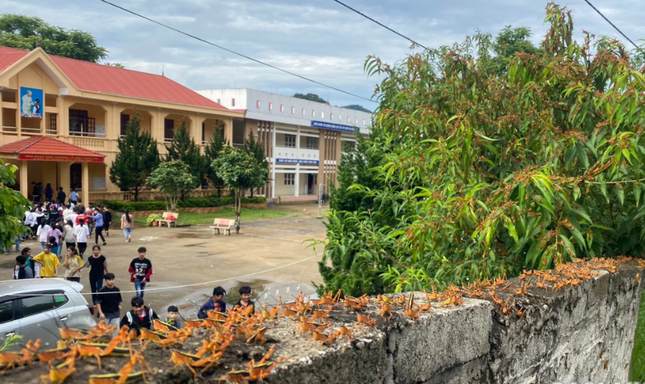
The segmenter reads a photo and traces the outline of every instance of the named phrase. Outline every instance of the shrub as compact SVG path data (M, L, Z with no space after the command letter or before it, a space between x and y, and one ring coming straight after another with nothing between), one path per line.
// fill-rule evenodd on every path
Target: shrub
M166 206L164 201L143 201L133 202L117 200L96 202L100 206L106 206L113 211L122 212L127 208L130 212L160 210L165 210ZM178 201L177 207L183 208L219 207L227 205L231 205L235 202L233 197L217 197L215 194L208 197L198 198L188 198ZM253 204L259 204L267 202L264 197L246 197L242 199L242 203Z

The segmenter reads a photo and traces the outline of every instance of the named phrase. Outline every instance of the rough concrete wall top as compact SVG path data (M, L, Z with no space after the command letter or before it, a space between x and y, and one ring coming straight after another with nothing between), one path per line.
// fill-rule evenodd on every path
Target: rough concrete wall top
M245 369L251 359L258 361L271 345L277 347L271 360L284 359L266 381L274 383L382 383L386 384L427 383L470 383L627 382L642 286L640 278L645 262L582 262L553 272L530 272L516 279L453 289L439 298L423 293L417 293L374 298L345 299L344 303L325 306L302 300L300 305L311 306L306 318L283 306L281 318L274 320L257 319L266 329L267 344L263 345L248 343L240 330L232 329L237 336L217 365L203 374L218 382L233 370ZM192 353L214 335L212 327L195 329L186 341L167 350L152 344L143 353L156 372L147 376L148 383L191 383L194 375L184 366L177 366L169 360L170 350ZM36 364L0 374L3 383L41 383L40 375L47 373L47 365ZM99 373L94 359L77 360L77 371L66 383L85 383L91 373ZM124 357L103 357L103 368L120 370ZM328 337L344 329L348 335L332 339ZM329 312L319 311L316 319L313 308L329 308ZM387 302L392 313L382 310ZM478 297L462 299L462 294ZM312 340L314 334L324 340Z

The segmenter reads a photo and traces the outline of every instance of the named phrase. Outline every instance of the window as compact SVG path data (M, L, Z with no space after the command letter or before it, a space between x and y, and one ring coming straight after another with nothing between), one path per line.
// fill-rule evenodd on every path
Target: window
M53 134L57 133L57 114L53 113L51 113L50 115L49 113L49 118L48 122L47 133L51 133Z
M14 319L13 314L13 302L12 300L8 300L0 303L0 324L11 321Z
M306 148L309 149L318 149L319 139L314 137L306 137Z
M285 147L294 148L296 147L296 135L285 134Z
M292 106L291 109L291 114L295 114L295 107Z
M165 141L172 141L174 137L174 120L169 119L165 119L164 122L164 137Z
M22 307L23 317L27 317L54 309L54 304L51 295L44 295L42 296L28 297L22 299Z
M70 135L77 136L95 136L95 119L88 116L88 111L83 110L79 110L69 109L69 129Z
M312 110L312 117L315 117L316 116L315 111L316 110Z
M325 114L324 112L323 112L321 112L321 118L323 118L324 120Z
M284 174L284 185L295 185L295 174L293 173L288 173Z
M281 104L280 107L280 112L284 112L284 105Z
M121 124L120 131L121 136L125 136L126 134L127 125L128 125L130 118L130 116L126 114L121 114Z
M330 120L333 120L333 113L330 113L330 117L329 115Z
M221 104L221 99L218 98L217 100L217 104Z
M272 103L270 102L269 101L268 106L269 111L273 110L272 109Z
M306 115L306 111L305 108L302 108L302 116L305 116Z
M232 98L231 101L232 108L233 107L235 106L235 98Z
M256 100L256 108L259 109L261 105L261 104L260 100Z

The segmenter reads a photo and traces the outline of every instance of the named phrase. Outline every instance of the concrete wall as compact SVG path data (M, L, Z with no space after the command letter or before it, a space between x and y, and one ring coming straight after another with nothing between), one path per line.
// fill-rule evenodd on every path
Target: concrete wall
M268 381L272 383L472 383L627 382L629 372L641 290L640 269L634 264L622 266L615 275L601 270L592 278L575 287L559 290L530 290L528 295L516 298L527 310L523 317L503 315L495 304L485 300L465 299L464 305L449 309L435 307L432 313L424 314L415 322L397 316L389 322L380 322L369 334L360 336L336 349L325 349L296 358L279 366ZM423 302L426 295L417 293L416 302Z

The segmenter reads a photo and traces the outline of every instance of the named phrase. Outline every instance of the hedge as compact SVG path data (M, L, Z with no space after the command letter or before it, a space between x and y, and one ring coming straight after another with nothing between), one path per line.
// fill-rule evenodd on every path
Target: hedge
M166 210L166 205L164 201L140 201L134 202L118 200L110 200L108 201L97 202L99 206L108 206L112 211L123 212L128 208L130 212L143 211ZM182 208L205 207L217 207L225 205L230 205L234 203L234 197L218 197L214 195L209 197L199 198L188 198L178 201L178 207ZM259 204L266 203L266 198L262 197L244 197L241 203L250 204Z

